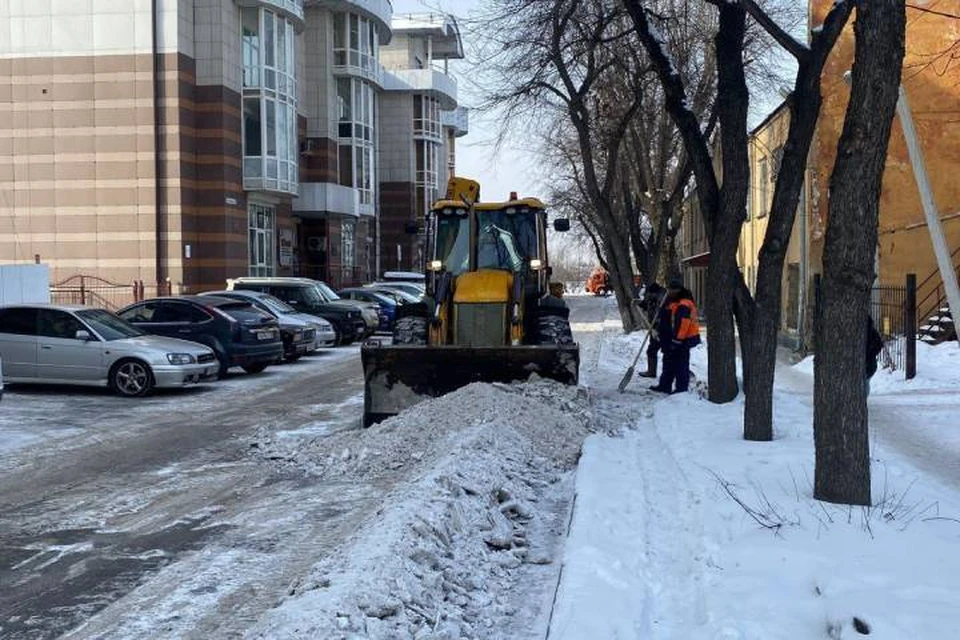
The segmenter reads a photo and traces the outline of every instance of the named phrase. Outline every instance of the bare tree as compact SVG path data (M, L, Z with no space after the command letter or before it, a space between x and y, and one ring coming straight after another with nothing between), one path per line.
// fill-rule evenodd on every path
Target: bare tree
M719 2L717 8L719 25L714 39L715 55L718 62L717 91L718 97L717 110L721 133L723 186L715 171L708 139L700 121L692 110L687 86L674 63L660 28L671 17L652 14L641 0L624 0L637 34L648 54L663 87L667 109L682 137L697 185L697 194L712 253L706 282L710 293L703 303L711 324L708 351L709 399L714 402L728 402L738 394L735 363L736 345L733 318L734 290L742 281L737 267L736 254L740 232L745 216L749 174L746 140L746 124L749 99L744 68L744 39L746 31L746 13L738 4Z
M673 61L658 35L660 30L642 1L625 1L638 32L649 50L668 95L670 111L684 135L684 141L694 163L699 199L711 248L706 309L710 319L709 362L710 399L716 402L730 401L736 394L733 313L739 329L744 366L745 405L744 437L753 440L772 440L772 393L780 316L781 274L803 180L805 164L821 104L819 80L825 61L852 9L848 3L838 3L832 9L822 29L815 30L809 47L795 40L771 15L752 0L742 0L738 3L711 2L717 6L720 23L715 42L719 66L721 146L720 180L710 156L708 141L689 114L685 85L672 71ZM745 118L749 101L743 68L749 64L745 17L747 13L798 61L798 72L789 102L791 121L760 261L755 301L737 268L736 253L746 209L749 180Z
M495 78L495 86L491 88L489 101L502 109L510 119L528 121L544 115L549 119L559 113L568 120L576 142L584 190L591 207L602 253L609 267L611 288L616 295L624 329L629 332L641 326L640 312L631 302L633 298L633 272L629 239L616 213L614 202L625 132L639 109L642 95L636 88L645 71L634 57L615 55L609 45L624 36L622 10L604 0L497 0L491 4L495 13L486 27L489 44L485 62ZM597 87L604 87L607 93L616 92L615 99L598 100Z
M760 254L754 299L743 284L736 289L744 366L745 405L744 418L744 437L749 440L768 441L773 438L773 420L772 403L778 333L780 329L783 267L805 176L805 167L821 106L820 78L828 56L848 19L853 3L835 3L821 27L813 29L809 46L794 39L752 0L740 0L742 4L756 21L788 52L797 60L798 67L793 90L787 100L790 113L790 125L778 172L768 224Z
M866 505L871 503L869 446L865 380L865 344L870 291L874 277L874 264L881 185L898 93L905 45L905 0L859 0L854 28L856 45L852 76L852 89L831 180L824 254L824 276L821 315L816 321L818 341L815 363L814 424L816 455L814 498L831 502Z

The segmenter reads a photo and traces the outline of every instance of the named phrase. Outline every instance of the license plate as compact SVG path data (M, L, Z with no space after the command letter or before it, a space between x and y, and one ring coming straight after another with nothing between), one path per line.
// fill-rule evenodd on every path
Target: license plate
M257 337L258 335L258 340L268 340L272 339L272 332L268 331L261 331L263 332L258 332Z

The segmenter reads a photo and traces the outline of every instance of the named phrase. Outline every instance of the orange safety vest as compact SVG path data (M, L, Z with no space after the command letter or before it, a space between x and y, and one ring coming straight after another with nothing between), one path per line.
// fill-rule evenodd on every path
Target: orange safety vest
M674 339L684 341L693 338L699 338L700 328L698 321L696 306L690 299L682 299L667 305L671 315L671 326L675 324L676 311L679 306L686 306L689 310L689 318L682 319Z

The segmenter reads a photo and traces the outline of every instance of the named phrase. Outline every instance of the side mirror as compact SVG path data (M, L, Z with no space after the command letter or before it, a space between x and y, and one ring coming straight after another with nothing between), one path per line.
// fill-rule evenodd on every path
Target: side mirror
M558 218L554 220L553 225L554 230L558 232L567 232L570 228L570 224L569 219L563 218Z
M88 331L84 330L77 330L75 336L75 340L87 342L94 340L92 336Z

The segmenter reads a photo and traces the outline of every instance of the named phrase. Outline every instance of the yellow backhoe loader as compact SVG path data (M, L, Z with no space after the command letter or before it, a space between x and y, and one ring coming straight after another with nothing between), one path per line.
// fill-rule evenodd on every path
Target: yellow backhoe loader
M370 426L428 397L437 397L475 381L506 382L527 379L532 373L568 384L578 383L579 347L573 340L569 323L569 309L561 298L551 294L550 269L547 252L547 213L542 201L512 196L506 202L479 202L479 183L465 178L451 178L445 198L434 204L427 219L427 293L422 303L399 306L392 343L369 339L360 349L365 378L364 426ZM554 230L569 230L568 220L554 219Z

